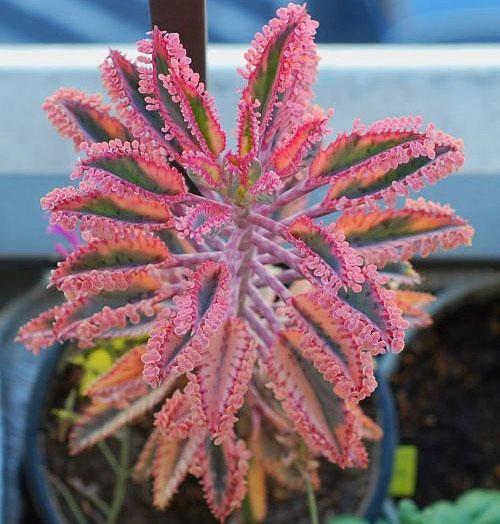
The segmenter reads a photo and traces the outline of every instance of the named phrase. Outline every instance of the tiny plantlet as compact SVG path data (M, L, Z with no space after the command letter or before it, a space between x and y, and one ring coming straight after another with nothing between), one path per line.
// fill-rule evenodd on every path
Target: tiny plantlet
M409 260L413 255L469 244L474 230L448 206L401 198L447 176L463 164L462 143L414 117L390 118L366 126L357 121L351 131L329 139L328 123L333 111L324 111L312 103L318 58L314 39L317 26L302 5L289 4L255 36L242 72L245 82L237 109L236 142L229 150L215 107L176 34L156 30L138 44L139 56L134 62L113 49L100 68L113 105L104 105L99 95L88 96L73 89L61 89L44 103L50 119L63 136L71 138L82 155L71 176L79 185L55 189L41 200L53 225L71 231L78 228L84 241L51 274L51 282L64 294L65 301L22 327L17 338L35 352L56 342L74 341L83 352L115 338L138 340L85 388L87 400L69 435L70 453L79 453L154 411L152 432L134 466L136 480L153 479L153 504L165 509L188 473L198 477L213 515L222 522L244 502L256 522L266 517L266 479L311 496L319 481L318 468L320 458L345 467L365 467L369 461L362 439L379 439L381 431L358 405L375 391L374 356L403 350L405 328L430 322L423 308L433 297L407 288L419 282Z

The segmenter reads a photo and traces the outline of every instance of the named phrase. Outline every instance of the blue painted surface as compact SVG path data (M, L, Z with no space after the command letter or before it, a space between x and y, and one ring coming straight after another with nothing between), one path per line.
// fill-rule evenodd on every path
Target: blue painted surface
M500 37L500 4L499 0L331 0L308 0L309 11L320 23L318 38L319 42L435 42L458 41L498 41ZM16 43L27 42L78 42L82 43L101 42L131 42L143 37L149 26L147 0L53 0L46 2L35 0L0 0L0 42ZM288 0L207 0L209 38L211 42L248 42L259 28L271 18L278 7L288 4Z

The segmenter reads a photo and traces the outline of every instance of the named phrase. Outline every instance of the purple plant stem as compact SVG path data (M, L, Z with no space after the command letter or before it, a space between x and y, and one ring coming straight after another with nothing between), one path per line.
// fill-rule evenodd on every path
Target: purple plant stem
M268 215L277 209L293 201L306 195L310 192L316 188L321 186L311 185L307 184L307 181L297 184L290 189L279 196L274 203L265 208L258 209L259 211Z
M242 309L242 313L243 317L247 320L252 329L258 337L262 340L263 344L262 349L264 358L267 358L269 354L269 349L272 345L274 340L272 336L270 335L268 330L257 317L253 311L248 308L245 305Z
M199 264L204 262L208 260L219 260L223 253L219 251L207 251L205 252L183 254L175 255L175 261L178 265L185 266L189 266Z
M283 283L288 283L293 282L304 277L296 271L292 269L282 270L279 274L274 275L277 279ZM259 277L252 283L257 288L269 286L263 279ZM258 257L258 261L262 263L261 259Z
M273 275L262 265L258 261L254 260L251 264L252 268L255 272L282 300L286 301L291 295L288 289L284 286L282 282Z
M271 327L275 332L280 331L281 327L281 324L275 313L272 308L265 300L257 288L252 284L248 284L247 289L248 295L252 301L254 305L254 309L268 322Z
M286 264L299 271L298 264L301 258L290 251L267 239L257 233L253 233L253 241L259 250L272 255L277 262Z
M284 225L279 222L264 216L258 213L250 212L248 218L250 222L268 231L273 234L281 237L286 240L288 234L288 230Z

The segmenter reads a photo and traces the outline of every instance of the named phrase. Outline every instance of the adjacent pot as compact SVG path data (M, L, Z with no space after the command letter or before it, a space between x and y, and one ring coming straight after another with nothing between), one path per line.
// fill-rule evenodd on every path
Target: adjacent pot
M498 389L500 330L500 276L478 279L450 289L440 295L431 310L435 323L426 330L410 333L406 349L392 364L392 390L396 399L401 427L400 439L402 444L414 446L418 453L418 475L414 498L421 507L440 499L454 499L463 492L474 487L491 488L498 487L498 473L495 469L498 455L496 444L500 436L500 427L497 414L500 407L500 397Z
M52 382L56 375L56 370L62 354L63 346L57 346L51 349L37 375L29 405L25 446L24 475L29 497L38 516L44 524L64 524L68 522L61 509L56 495L48 479L46 468L46 454L41 437L41 427L47 408L47 400ZM376 445L371 457L369 488L361 504L358 512L372 522L380 515L383 503L386 497L391 474L394 451L397 441L396 414L387 374L388 366L381 364L377 377L379 384L376 395L377 420L385 432L382 441Z

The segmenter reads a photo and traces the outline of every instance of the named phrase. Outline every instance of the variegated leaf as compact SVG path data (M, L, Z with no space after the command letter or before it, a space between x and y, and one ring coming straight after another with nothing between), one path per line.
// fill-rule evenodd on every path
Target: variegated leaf
M228 272L225 265L206 261L191 277L183 294L175 296L173 300L177 308L176 312L164 310L158 319L147 345L147 353L143 356L145 381L153 387L157 387L167 376L174 376L191 371L198 365L201 354L208 343L211 336L224 322L228 309L228 295L229 291Z
M156 97L152 100L152 109L159 109L161 114L164 118L169 132L176 138L183 147L189 147L189 139L192 138L205 153L216 156L224 150L226 138L218 120L213 100L205 91L203 83L199 83L199 74L191 70L185 50L180 42L178 34L162 32L155 28L152 33L152 48L149 41L143 41L141 50L146 52L150 51L152 55L151 59L153 66L151 73L146 72L142 75L143 85L143 91L151 93ZM163 85L161 90L157 85L158 81ZM184 121L184 126L180 120L181 116Z
M303 274L313 283L335 290L342 286L347 286L356 291L360 291L364 278L360 267L362 260L344 239L344 235L335 231L331 231L320 225L316 225L309 217L302 217L295 220L289 227L290 238L297 248L304 260L300 264L300 268Z
M388 119L375 123L367 129L358 122L356 122L352 132L340 134L328 147L320 151L311 166L310 173L311 178L322 178L326 180L363 163L370 159L397 147L423 138L423 134L419 130L421 123L421 118L414 119L410 117L398 119Z
M139 345L129 350L116 361L110 369L96 380L90 384L85 393L95 401L98 400L105 403L116 402L125 402L137 398L140 393L147 394L147 388L142 379L142 372L143 368L141 357L145 351L145 345Z
M241 158L245 158L249 154L255 155L258 150L259 144L259 120L258 105L242 99L239 104L238 109L238 126L237 130L238 156Z
M176 168L171 166L160 152L135 142L131 144L127 142L113 141L105 143L94 144L86 148L87 158L80 161L73 177L83 176L88 181L113 184L115 177L131 185L133 189L138 188L167 197L170 201L182 199L187 190L183 177Z
M155 139L174 156L178 154L175 148L165 138L163 129L165 124L158 112L148 110L147 94L143 94L140 85L140 74L136 65L130 61L121 53L112 49L101 67L101 71L103 82L116 106L122 120L135 137L146 140Z
M271 161L278 175L283 179L295 174L302 169L312 160L311 155L326 133L326 118L322 111L316 110L290 134L280 146L273 152Z
M400 285L412 286L420 283L420 277L413 267L410 262L405 261L403 262L387 262L379 273L383 279L387 279L389 287L397 287Z
M203 435L194 435L186 439L175 439L167 437L160 433L155 449L155 453L152 465L151 471L153 478L153 501L155 506L159 509L165 509L169 504L172 498L183 481L192 465L195 455L199 448Z
M373 263L382 268L387 262L405 261L416 254L425 256L439 248L448 249L453 249L460 245L469 245L473 234L473 228L464 220L457 216L451 208L427 202L422 199L415 200L407 200L405 207L397 210L388 209L384 210L377 210L367 213L361 211L345 213L338 220L333 227L343 232L349 242L363 257L366 263Z
M159 388L145 395L141 396L132 402L125 408L121 409L101 403L92 404L84 411L71 430L69 444L71 454L77 454L113 434L125 425L134 421L150 410L163 399L168 392L172 385L171 382L166 382Z
M145 198L144 195L139 196L129 192L117 182L114 187L119 191L113 191L108 187L97 189L78 189L72 186L54 189L41 200L42 208L51 213L51 223L60 225L65 229L72 230L80 221L80 228L84 231L88 231L100 237L111 238L121 232L139 229L146 231L162 229L173 226L173 216L167 204L153 198Z
M207 503L215 517L222 522L227 518L232 511L239 507L247 491L245 480L247 473L250 454L241 440L226 439L221 445L216 445L207 437L198 450L196 461L196 466L193 471L200 477Z
M132 476L133 480L140 482L144 482L148 480L152 473L152 465L155 453L156 447L158 443L160 435L159 429L155 428L150 434L141 450L141 451L133 469Z
M370 338L366 335L370 326L360 326L357 332L350 331L343 320L336 316L337 310L335 302L325 304L321 299L321 295L313 292L292 297L290 301L291 311L291 324L302 333L299 346L304 357L311 360L326 380L333 385L333 391L340 397L352 402L356 402L372 393L377 384L373 372Z
M51 282L64 291L68 298L74 298L82 294L89 295L97 295L104 291L108 292L119 291L124 292L128 290L129 299L141 292L148 293L156 291L161 287L162 281L151 274L153 269L169 263L172 258L166 246L157 238L135 233L122 238L118 237L111 240L91 240L88 245L79 247L63 261L59 263L57 269L51 274Z
M56 341L53 329L55 323L61 314L64 314L65 309L65 305L58 305L40 314L21 327L17 333L16 340L21 343L27 348L35 354L39 354L40 350L52 346Z
M431 316L426 312L424 308L432 303L436 299L433 295L429 293L404 290L396 290L395 295L396 303L403 313L403 318L413 327L424 327L429 326L432 322Z
M164 37L163 33L154 27L151 40L144 40L139 43L139 50L143 53L142 60L151 65L151 69L141 71L141 91L149 95L148 100L148 108L152 111L158 111L162 118L168 133L169 141L179 154L183 151L197 149L198 145L196 139L192 134L185 120L179 104L170 93L163 83L162 78L169 73L171 57L167 48L169 39Z
M172 294L168 292L146 293L141 289L133 301L125 293L115 292L104 292L96 296L81 297L73 301L67 302L58 317L53 329L58 341L77 340L80 348L92 347L95 340L104 336L114 329L124 330L130 325L134 326L154 317L164 308L163 304Z
M244 399L252 373L256 357L256 350L255 343L251 337L245 322L239 318L233 318L226 321L224 325L214 332L202 353L200 363L194 374L190 378L191 382L190 387L196 401L196 407L200 415L200 419L205 421L207 427L216 444L231 436L237 419L236 414L243 404Z
M78 148L82 142L105 142L116 139L124 141L131 139L127 129L116 117L112 116L110 106L102 105L102 95L88 95L75 89L61 88L53 95L46 99L42 108L47 111L49 119L63 137L70 137Z
M161 409L155 415L155 424L159 429L163 436L173 439L186 439L195 425L201 423L196 418L191 396L185 392L177 390L171 397L167 398Z
M243 91L242 100L252 104L258 102L261 143L266 150L272 142L276 143L282 134L290 130L290 123L295 124L301 118L311 98L311 85L316 76L317 57L314 39L317 23L311 20L304 6L290 4L285 8L278 9L276 18L271 20L263 33L257 33L250 49L245 56L247 61L246 68L242 73L249 82ZM246 106L240 106L240 111L244 110Z
M225 192L225 174L222 167L215 158L198 151L188 152L183 154L183 165L187 170L190 177L198 187L204 187L221 192Z
M226 264L207 261L200 266L190 279L186 287L186 292L182 295L175 297L174 301L178 310L174 319L175 333L181 335L190 331L193 335L192 344L196 344L200 349L206 347L212 334L223 324L228 313L228 304L230 289L229 272Z
M302 336L300 331L293 329L285 329L280 335L272 349L270 357L266 362L273 390L296 429L310 448L341 467L352 466L366 466L367 456L356 429L357 419L347 403L332 393L331 385L322 376L309 359L304 358L300 347Z
M426 183L433 183L449 174L463 164L462 142L429 128L426 132L418 132L416 128L421 124L410 119L387 119L386 121L378 122L367 130L356 130L350 135L342 135L319 154L310 166L310 183L312 187L329 182L330 188L321 204L327 209L341 209L362 204L369 205L374 201L383 198L387 204L392 205L398 196L407 195L410 189L418 192Z
M368 266L365 270L365 281L362 285L361 291L357 292L347 289L339 289L338 298L348 307L337 307L337 315L345 320L346 326L362 323L369 323L373 328L373 332L366 334L372 347L372 354L382 353L388 348L394 352L400 352L404 346L404 332L408 325L402 317L401 312L396 303L394 292L383 287L380 283L374 266ZM381 338L376 336L377 331Z

